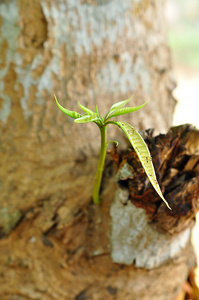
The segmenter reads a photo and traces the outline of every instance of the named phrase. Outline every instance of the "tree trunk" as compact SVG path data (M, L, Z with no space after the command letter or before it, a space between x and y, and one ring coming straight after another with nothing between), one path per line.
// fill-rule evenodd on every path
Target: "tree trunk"
M130 262L118 261L115 257L115 233L114 228L118 211L115 216L114 206L117 200L114 181L115 171L111 163L107 164L102 190L102 203L99 207L92 204L91 197L99 150L99 133L94 124L73 124L70 119L59 111L53 98L55 93L61 104L71 110L77 110L77 100L93 109L97 103L102 116L114 102L125 99L134 94L133 105L139 105L149 98L150 102L145 108L131 115L122 117L123 121L128 121L140 131L152 126L158 132L167 132L172 122L172 115L175 103L171 92L176 85L173 80L169 51L166 41L163 13L163 1L79 0L59 0L55 1L41 0L0 1L0 73L1 79L0 92L0 120L1 124L0 149L1 160L0 177L0 298L4 300L40 299L44 300L57 299L61 300L106 299L174 299L186 278L193 261L190 244L185 242L182 249L168 260L152 267L145 264L138 264L135 256ZM126 150L127 142L114 127L108 131L110 139L120 140L120 150ZM166 218L168 214L164 209L157 218ZM155 231L163 224L157 219ZM125 210L130 205L136 210L137 203L126 205ZM127 238L130 231L125 228Z

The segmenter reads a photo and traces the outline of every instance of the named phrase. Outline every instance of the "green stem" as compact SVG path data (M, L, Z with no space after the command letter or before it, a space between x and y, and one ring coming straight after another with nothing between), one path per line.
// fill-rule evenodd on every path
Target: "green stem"
M102 177L106 155L107 146L106 137L106 126L102 126L104 127L100 127L101 137L101 143L100 154L97 169L97 173L96 171L94 186L92 195L93 201L96 204L100 204L100 196L99 196L101 184Z

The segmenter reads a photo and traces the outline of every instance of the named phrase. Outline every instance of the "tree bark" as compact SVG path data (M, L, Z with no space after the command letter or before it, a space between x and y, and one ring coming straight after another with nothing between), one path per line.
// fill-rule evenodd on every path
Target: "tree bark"
M163 12L163 1L77 0L59 0L55 1L43 0L24 1L23 0L0 1L0 73L1 79L0 92L0 153L1 157L0 180L0 297L5 300L44 299L76 300L91 299L173 299L184 282L194 259L189 256L192 250L189 243L173 258L154 269L147 270L145 264L138 268L133 263L127 267L123 263L115 263L111 244L115 220L110 218L110 206L115 198L114 169L112 163L107 164L102 190L102 206L93 206L91 199L92 189L99 151L99 133L93 124L76 125L58 110L53 99L53 93L57 96L61 104L71 110L77 110L77 100L93 109L97 103L102 115L106 113L108 108L115 102L125 99L134 94L133 105L140 105L150 97L150 102L145 109L121 118L141 130L152 127L158 132L166 133L171 125L175 101L172 94L175 84L173 78L169 51L166 40ZM127 142L114 127L108 131L109 138L120 140L120 150L126 149ZM161 227L161 215L157 214L156 227ZM111 216L113 213L115 203L111 205Z
M124 154L116 178L119 186L118 187L115 200L111 208L112 224L112 255L113 261L120 263L124 263L128 265L134 263L138 267L144 267L148 269L159 267L162 263L175 256L181 249L185 248L190 237L191 229L195 222L195 216L199 206L198 200L199 186L199 157L198 153L199 145L199 131L189 125L181 126L172 128L170 132L166 135L152 136L153 131L145 132L145 138L150 148L159 183L172 210L170 211L156 193L149 182L137 157L132 150ZM189 149L190 140L193 149Z

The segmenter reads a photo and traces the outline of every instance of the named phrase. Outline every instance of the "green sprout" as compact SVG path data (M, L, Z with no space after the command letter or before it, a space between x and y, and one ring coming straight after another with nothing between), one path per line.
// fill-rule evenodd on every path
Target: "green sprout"
M98 162L97 171L95 177L94 186L92 196L94 204L100 204L100 190L107 148L108 142L114 142L118 145L117 141L107 141L107 125L113 124L121 128L127 137L138 156L139 159L144 169L146 174L150 181L152 185L158 194L165 203L169 209L171 209L169 205L163 196L156 178L156 176L154 168L149 150L145 142L142 137L136 129L129 124L124 122L114 121L110 121L111 118L118 116L136 111L143 107L148 101L141 105L136 107L123 107L133 98L131 97L128 99L114 104L104 118L99 116L98 106L96 106L96 113L85 107L78 102L78 104L84 112L82 115L74 111L67 110L60 105L55 95L54 94L57 105L61 111L70 117L73 118L75 123L84 123L93 122L99 127L101 135L101 143L100 154Z

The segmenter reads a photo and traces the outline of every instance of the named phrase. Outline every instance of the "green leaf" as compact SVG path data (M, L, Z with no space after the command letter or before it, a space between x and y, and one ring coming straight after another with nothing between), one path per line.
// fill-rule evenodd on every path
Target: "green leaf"
M109 119L113 117L129 113L136 111L142 108L148 101L145 102L145 103L139 106L135 107L127 107L116 109L109 117Z
M120 108L124 106L131 100L133 96L131 96L131 97L125 100L118 102L111 106L111 107L105 118L107 120L109 118L110 114L114 112L115 110Z
M74 119L80 118L81 116L81 114L77 113L78 112L68 110L61 106L58 101L55 95L54 95L57 105L61 111L70 117Z
M80 103L78 100L78 104L83 111L91 115L94 113L93 111L88 108L87 108L81 104Z
M100 118L99 115L98 105L96 105L96 111L98 118Z
M118 125L123 131L127 137L136 152L141 163L150 181L154 188L161 198L165 203L169 209L171 209L169 205L163 196L156 178L156 176L154 168L150 154L149 150L145 142L142 137L132 126L127 123L123 122L113 122L113 124Z
M91 114L93 115L87 114L86 114L75 120L73 121L76 123L85 123L92 122L100 120L97 115L96 113Z
M134 97L132 95L131 97L125 100L118 102L111 106L110 110L108 111L111 112L114 110L124 106Z

